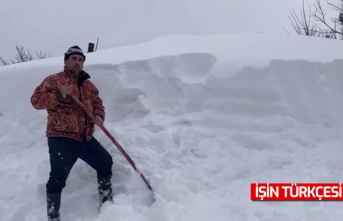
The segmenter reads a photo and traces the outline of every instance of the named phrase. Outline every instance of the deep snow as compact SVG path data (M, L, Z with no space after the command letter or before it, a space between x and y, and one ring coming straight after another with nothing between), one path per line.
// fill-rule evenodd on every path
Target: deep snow
M110 49L87 55L85 70L89 72L104 101L107 115L105 125L134 160L138 167L150 181L156 195L156 203L149 205L149 194L144 185L120 153L99 129L95 136L112 154L114 161L113 186L116 194L114 204L107 204L98 213L95 172L82 161L78 161L71 173L63 193L61 213L64 221L118 221L133 220L146 221L227 220L248 221L339 220L342 215L341 202L250 202L250 182L342 182L343 159L341 149L343 124L342 73L343 63L340 59L343 49L341 41L315 38L256 35L174 36L163 36L153 41L126 47ZM46 112L34 110L29 101L34 88L48 75L60 71L63 65L63 57L0 67L0 178L0 220L17 221L36 221L45 220L45 184L49 170L48 155L45 136Z

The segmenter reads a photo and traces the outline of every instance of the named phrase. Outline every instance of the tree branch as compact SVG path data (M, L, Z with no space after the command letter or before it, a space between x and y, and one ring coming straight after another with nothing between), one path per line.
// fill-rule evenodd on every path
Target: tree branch
M325 26L331 31L334 33L342 35L343 33L330 26L326 20L326 10L324 10L323 6L320 0L316 0L316 3L314 5L315 9L314 18Z

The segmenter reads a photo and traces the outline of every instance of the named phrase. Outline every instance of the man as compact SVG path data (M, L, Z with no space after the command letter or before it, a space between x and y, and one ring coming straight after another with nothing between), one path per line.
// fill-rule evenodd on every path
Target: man
M61 193L66 184L66 181L70 171L79 157L92 167L97 173L99 197L100 197L100 205L107 201L112 201L112 189L111 185L112 167L112 157L98 141L93 136L95 128L93 124L102 125L105 117L104 107L99 96L99 91L89 79L89 74L82 70L85 59L85 55L77 45L69 48L64 57L64 71L47 77L43 81L35 90L31 98L31 102L34 108L40 110L46 108L48 115L46 134L48 141L51 168L46 186L47 207L48 221L60 221L60 215L59 211L61 200ZM95 117L94 123L69 95L73 95L79 98L82 103L92 112Z

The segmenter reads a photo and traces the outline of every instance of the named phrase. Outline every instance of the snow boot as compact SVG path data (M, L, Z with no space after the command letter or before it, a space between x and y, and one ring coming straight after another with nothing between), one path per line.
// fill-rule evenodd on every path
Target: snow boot
M60 221L60 215L59 211L61 202L61 193L46 193L47 205L47 209L48 221Z
M102 204L106 202L106 201L113 202L113 194L112 189L111 176L107 176L109 177L99 177L98 180L98 189L100 201L100 206L101 208Z

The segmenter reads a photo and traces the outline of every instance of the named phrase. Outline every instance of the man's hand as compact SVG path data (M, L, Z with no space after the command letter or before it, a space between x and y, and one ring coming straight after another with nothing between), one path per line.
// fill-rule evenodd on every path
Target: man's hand
M103 125L103 121L101 117L99 116L95 116L94 121L94 123L98 126L102 126Z
M72 91L72 87L67 85L62 85L59 89L60 92L63 97L64 100L68 95L70 95Z

